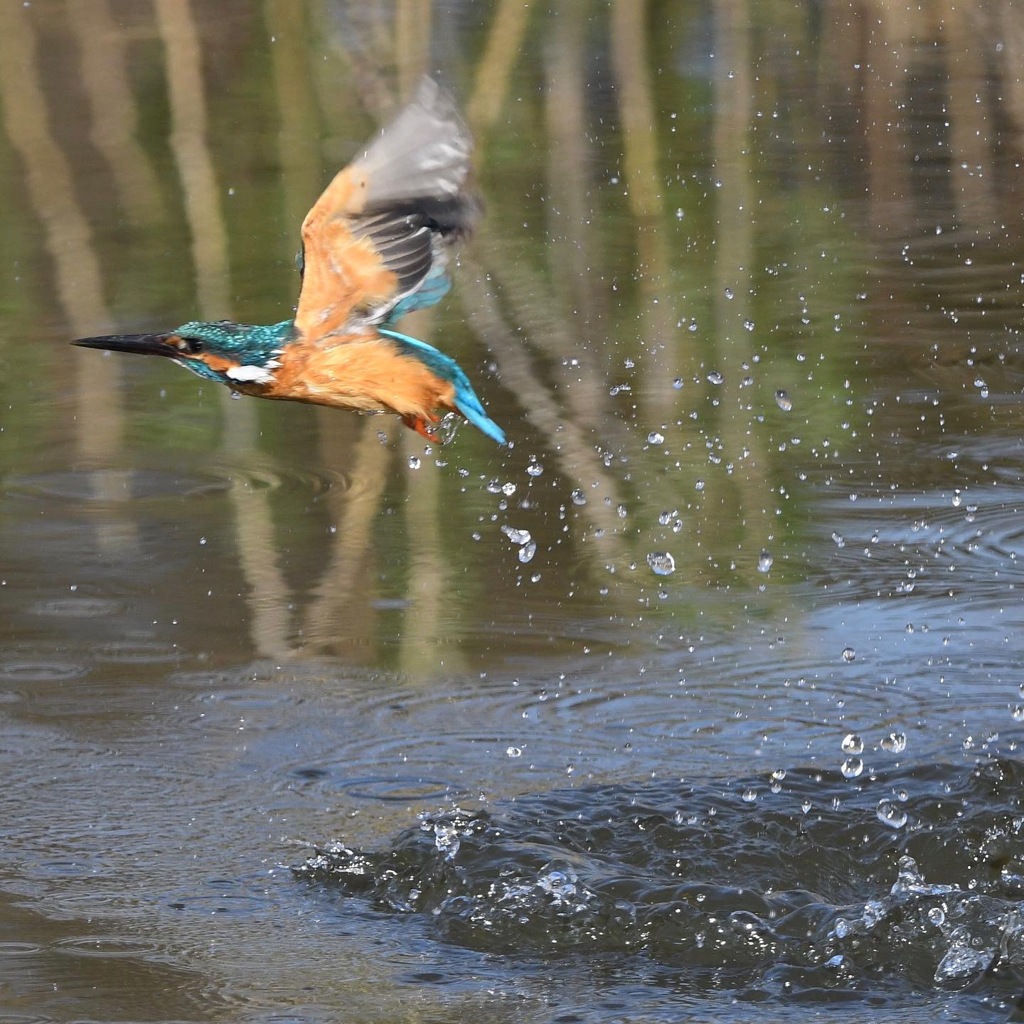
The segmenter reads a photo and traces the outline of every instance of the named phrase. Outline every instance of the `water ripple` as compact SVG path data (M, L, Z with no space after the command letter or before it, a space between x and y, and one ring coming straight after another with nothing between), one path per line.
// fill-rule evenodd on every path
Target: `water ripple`
M88 666L78 662L29 657L12 657L0 659L0 682L19 684L29 683L64 682L87 675Z
M114 615L123 610L124 606L120 601L98 597L74 596L42 599L29 606L28 613L39 616L51 616L59 618L96 618Z
M95 648L92 653L94 658L99 662L129 664L160 664L177 662L183 656L180 650L173 643L139 639L125 639L106 643Z
M82 469L9 476L3 482L2 493L27 498L39 498L83 503L120 504L125 502L200 498L226 490L230 485L228 479L211 474L190 474L151 470Z
M113 958L125 957L132 958L144 958L159 953L162 947L157 940L147 940L117 935L82 935L60 939L53 943L53 948L75 956Z
M227 486L253 490L267 489L274 490L288 490L316 494L329 490L351 492L352 482L347 474L320 466L316 468L284 463L261 454L247 454L247 458L229 461L214 461L209 468L217 473Z
M974 606L1005 600L1009 592L1024 580L1024 526L1021 521L1024 496L1016 489L988 487L980 493L955 491L893 496L874 502L858 502L855 508L829 503L829 517L834 526L831 536L833 548L817 569L829 584L848 581L858 595L874 597L906 596L915 593L946 597L969 586Z
M172 471L160 468L123 469L103 468L56 470L38 473L9 475L0 484L0 495L30 499L56 500L94 506L119 506L126 503L191 502L217 497L236 488L248 491L267 490L287 490L314 495L330 489L348 491L349 479L343 473L285 464L255 453L243 460L205 463L201 471L181 469Z

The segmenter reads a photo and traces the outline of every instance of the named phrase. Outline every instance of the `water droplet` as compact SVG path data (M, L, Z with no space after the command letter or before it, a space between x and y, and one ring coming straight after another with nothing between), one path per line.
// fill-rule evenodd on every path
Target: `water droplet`
M705 481L702 479L697 479L694 486L697 491L703 491L705 488Z
M793 407L792 401L785 390L780 389L776 391L775 398L777 406L783 411L790 412Z
M842 652L842 658L845 663L852 663L856 658L856 651L851 647L846 647Z
M891 828L896 829L902 828L908 822L908 816L905 810L898 804L887 798L882 798L876 808L876 815L881 823Z
M515 493L517 487L515 483L509 481L502 485L501 490L504 495L509 496Z
M767 550L762 550L758 559L757 568L760 573L768 573L773 565L774 558Z
M902 753L906 749L907 743L907 738L904 732L892 732L882 739L880 745L882 749L888 752L896 754Z
M724 290L724 296L731 301L734 297L734 290L730 287L726 287ZM716 186L721 184L716 182Z
M506 750L506 755L510 758L517 758L522 756L522 751L520 747L514 746L509 746Z
M861 775L864 769L864 764L861 758L855 757L851 757L844 761L841 766L841 772L845 778L850 779L855 778Z
M518 529L505 525L500 528L513 544L522 545L529 543L531 540L531 531Z
M571 499L574 505L582 506L587 504L587 498L579 488L572 490Z
M435 839L435 846L438 851L444 854L448 860L454 860L460 848L460 840L457 827L453 824L448 823L434 822L433 827Z
M863 753L864 747L864 742L861 736L855 733L850 733L845 736L841 744L842 753L858 755Z
M684 383L682 378L675 378L672 383L672 387L677 390L682 389Z
M653 431L648 434L647 440L649 444L656 445L660 445L664 443L665 437L659 432Z
M419 457L414 455L409 457L408 464L410 469L419 469L421 465L421 461Z
M532 462L527 466L526 471L531 477L539 477L544 472L542 464L536 462Z
M938 906L934 906L929 909L927 915L930 922L937 926L941 926L945 922L946 916L944 910Z
M649 566L656 575L665 576L672 574L675 570L675 564L673 556L669 553L665 552L653 552L648 554L646 559Z
M524 564L530 562L536 553L537 546L535 541L530 540L521 546L518 555L519 561Z
M750 803L756 802L758 797L756 790L749 788L742 793L742 801Z
M708 373L706 378L708 382L714 385L721 385L724 381L724 375L719 371L713 370Z

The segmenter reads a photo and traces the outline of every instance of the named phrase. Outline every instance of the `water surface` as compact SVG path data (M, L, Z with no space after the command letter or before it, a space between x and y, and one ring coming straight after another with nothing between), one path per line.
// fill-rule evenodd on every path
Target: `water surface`
M41 1L0 11L0 255L0 752L5 830L0 859L0 1013L9 1021L436 1020L583 1021L850 1017L1008 1020L1022 991L1020 741L1024 712L1022 600L1021 300L1019 14L1010 4L910 10L888 3L331 3ZM233 398L159 360L107 357L67 346L75 336L166 329L193 318L276 322L295 304L297 225L323 185L428 70L455 92L474 131L486 221L461 252L452 296L406 329L457 356L512 443L502 450L464 425L429 447L392 419Z

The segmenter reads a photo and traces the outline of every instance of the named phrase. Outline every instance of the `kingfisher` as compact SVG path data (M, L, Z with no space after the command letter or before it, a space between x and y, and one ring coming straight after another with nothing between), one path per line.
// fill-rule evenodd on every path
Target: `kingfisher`
M468 185L472 139L450 96L430 78L424 78L411 101L331 182L303 220L298 264L302 284L294 317L269 326L191 321L167 333L102 336L78 339L73 344L89 348L163 356L201 376L246 395L367 411L391 411L425 438L435 443L439 411L458 413L499 444L505 444L505 433L487 414L462 367L432 345L397 331L396 324L404 314L435 305L452 286L447 268L449 245L470 232L480 208Z

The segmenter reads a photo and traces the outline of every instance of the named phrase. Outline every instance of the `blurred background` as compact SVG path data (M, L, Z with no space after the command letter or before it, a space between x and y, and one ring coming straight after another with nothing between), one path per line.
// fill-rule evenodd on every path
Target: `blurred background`
M984 763L1012 764L1024 716L1022 606L1021 302L1024 12L1010 0L193 0L0 0L0 762L5 843L0 856L0 1008L3 1020L448 1020L484 1012L518 1020L675 1019L733 1019L739 990L771 1017L803 985L810 1017L837 993L860 1015L867 999L917 1007L921 991L946 1013L1005 1020L1017 980L978 990L978 976L1006 962L1016 889L998 893L1000 923L954 934L922 911L907 972L780 979L779 962L854 957L834 916L889 892L914 834L941 826L892 806L949 794ZM475 136L475 182L487 209L479 231L460 248L452 294L402 328L457 357L511 443L502 449L464 425L433 446L388 417L242 399L160 361L72 349L73 337L169 329L191 319L278 322L296 304L298 225L328 181L428 74L453 92ZM680 780L734 795L756 815L777 797L802 821L808 803L834 814L805 870L851 846L851 821L877 839L881 866L842 896L820 892L824 925L815 949L727 947L719 959L739 972L695 981L688 969L707 915L678 933L616 932L620 890L563 960L543 955L585 880L551 898L550 863L482 845L478 899L513 867L549 895L522 906L522 935L439 930L417 902L312 889L288 869L331 840L401 855L423 813L499 813L525 796L561 795L512 828L564 855L555 821L614 804L606 787L668 786L647 797L689 819ZM758 829L730 863L739 880L752 862L792 865L792 826ZM1013 788L984 797L1011 853L1019 819ZM928 884L978 885L978 878L939 859ZM448 870L459 858L436 828L428 847ZM679 877L701 872L678 836ZM649 877L628 890L631 906L644 908ZM972 944L1003 951L987 960L960 956ZM868 818L843 816L845 800L862 800ZM611 842L607 863L638 862ZM609 834L634 828L625 809ZM746 904L727 894L725 918Z

